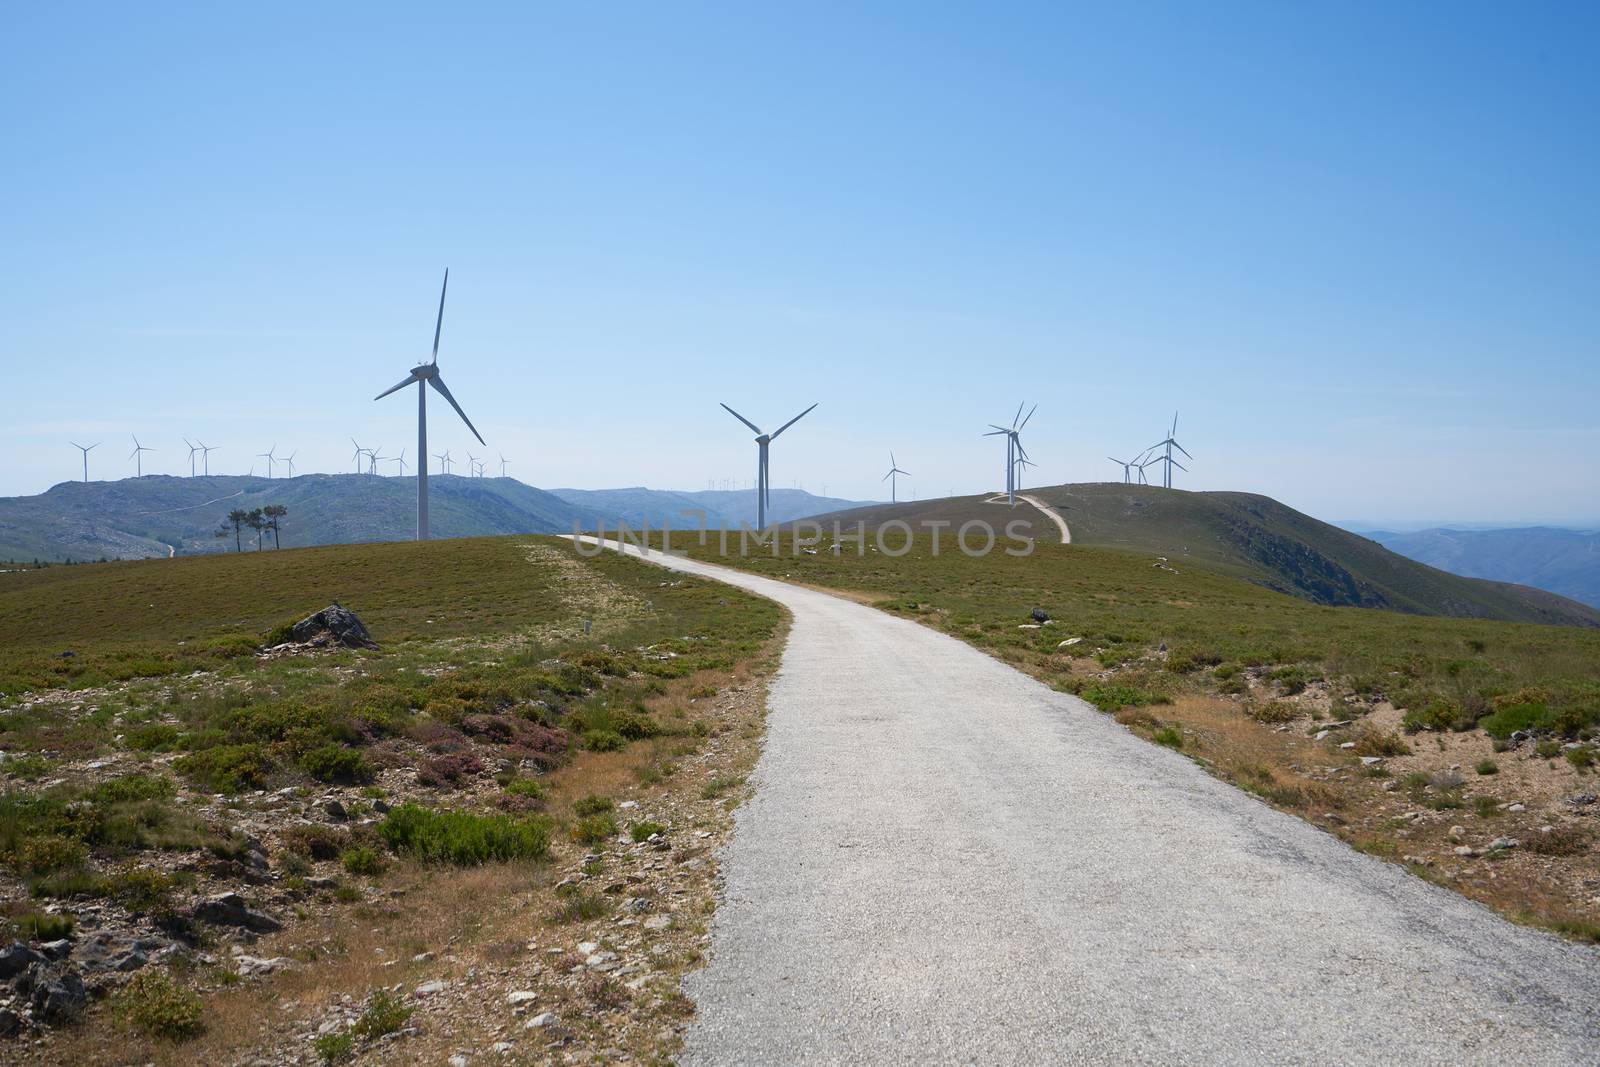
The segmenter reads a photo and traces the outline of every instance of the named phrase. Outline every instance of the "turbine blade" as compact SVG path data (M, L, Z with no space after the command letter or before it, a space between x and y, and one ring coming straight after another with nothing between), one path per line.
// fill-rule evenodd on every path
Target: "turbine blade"
M436 331L433 346L431 363L436 364L442 326L442 316L448 283L448 268L446 268L441 293L440 303L436 323Z
M380 399L397 391L411 384L417 380L415 376L408 376L408 378L377 395L374 400ZM361 446L357 445L358 449Z
M431 385L447 400L481 444L487 444L470 421L438 375L434 375L425 380Z
M1014 429L1017 428L1017 420L1021 417L1022 409L1025 405L1026 401L1020 403L1016 414L1010 427Z
M1031 420L1032 415L1037 409L1037 403L1029 411L1027 417L1023 420L1022 425L1018 427L1019 431L1024 428L1029 420Z
M819 403L813 403L812 405L790 420L773 433L769 439L770 440L774 439L790 426L797 422L817 406Z
M754 432L759 435L763 432L760 429L748 420L726 404L722 402L721 406Z
M1173 444L1179 451L1192 460L1195 459L1180 445L1174 441Z
M1187 468L1180 463L1175 460L1170 461L1173 465L1186 472L1187 472Z
M892 470L884 476L880 481L887 480L896 472Z

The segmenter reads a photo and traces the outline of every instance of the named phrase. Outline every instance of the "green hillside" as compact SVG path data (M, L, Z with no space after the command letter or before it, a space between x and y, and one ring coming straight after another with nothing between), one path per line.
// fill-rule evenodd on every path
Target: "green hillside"
M136 558L222 551L233 548L231 535L225 542L213 536L229 510L279 504L289 508L281 533L285 547L405 539L415 536L416 483L414 478L311 474L283 480L243 476L172 477L153 476L109 482L64 482L37 496L0 499L0 560ZM472 479L449 475L429 477L431 526L434 537L449 538L501 534L569 531L578 512L556 496L509 478Z
M1089 483L1040 488L1026 491L1062 515L1070 527L1073 544L1119 548L1166 559L1172 568L1196 567L1246 580L1320 604L1377 608L1420 614L1600 627L1600 611L1541 590L1449 574L1398 555L1371 540L1327 524L1261 495L1230 492L1196 492L1112 483ZM1056 541L1055 528L1029 505L1019 504L1014 512L986 497L963 497L857 509L818 517L820 521L865 522L870 529L891 519L913 522L948 520L954 528L971 519L984 519L997 526L1013 518L1030 520L1034 537Z

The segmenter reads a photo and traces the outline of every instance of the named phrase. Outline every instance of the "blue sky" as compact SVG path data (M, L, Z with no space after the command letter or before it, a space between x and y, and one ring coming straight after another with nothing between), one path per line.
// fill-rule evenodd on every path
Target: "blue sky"
M91 458L94 477L132 474L130 431L153 448L149 468L187 470L182 435L218 445L212 469L241 473L274 443L304 471L349 469L350 437L414 458L414 403L370 400L428 354L441 269L453 270L440 361L447 382L514 476L541 486L704 488L713 479L753 477L755 448L718 400L772 426L816 400L822 405L773 446L773 483L869 498L893 448L919 497L996 487L1004 449L980 433L1025 400L1040 406L1025 437L1040 485L1118 476L1107 459L1155 442L1180 408L1179 438L1197 458L1180 487L1261 491L1327 519L1600 522L1600 358L1600 75L1593 61L1600 15L1584 4L675 5L32 6L11 12L0 78L1 357L8 371L0 493L34 493L80 472L70 439L107 441ZM430 442L463 455L471 438L435 403Z

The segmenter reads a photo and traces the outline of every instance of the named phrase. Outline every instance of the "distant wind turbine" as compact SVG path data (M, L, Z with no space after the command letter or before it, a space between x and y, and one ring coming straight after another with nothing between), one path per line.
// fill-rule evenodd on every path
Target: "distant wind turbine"
M882 480L889 480L891 484L891 503L897 503L897 475L904 475L910 477L910 473L898 468L894 455L891 449L891 468ZM827 490L824 486L824 496Z
M1029 410L1026 419L1022 417L1023 402L1019 407L1010 427L1003 427L996 424L990 424L993 428L991 432L986 432L984 436L1005 435L1007 440L1006 483L1008 502L1014 506L1016 495L1016 457L1027 458L1026 453L1020 442L1020 433L1037 409L1037 404Z
M403 476L408 466L405 459L405 453L406 449L402 448L401 452L398 457L394 457L390 461L398 464L400 472L400 476Z
M504 454L499 454L499 458L502 469L501 478L506 478L507 461L503 455Z
M1110 456L1106 457L1113 463L1122 467L1124 478L1124 484L1130 484L1133 479L1132 471L1138 466L1139 461L1138 457L1131 461L1123 461Z
M476 477L478 472L478 459L469 452L468 454L469 468L469 477Z
M1151 446L1148 451L1154 451L1164 447L1165 451L1163 455L1157 457L1157 462L1165 464L1163 472L1163 485L1167 488L1172 488L1172 469L1175 465L1181 470L1188 471L1172 457L1172 450L1175 448L1192 461L1193 457L1175 440L1175 434L1177 419L1177 412L1175 411L1171 429L1165 439Z
M750 429L757 434L755 440L758 445L758 473L757 484L758 528L765 529L766 525L765 515L769 502L769 447L772 441L789 427L799 420L816 407L816 402L773 432L768 434L723 402L721 406Z
M369 465L368 474L375 476L379 473L378 467L380 461L384 458L381 454L381 449L369 450Z
M297 450L291 453L281 461L288 465L288 477L294 478L294 457L297 453Z
M441 475L448 474L451 460L449 450L440 454L434 454L433 458L438 459L441 463Z
M195 459L196 453L200 451L200 447L190 442L186 438L182 438L189 451L188 456L191 468L191 477L195 476Z
M89 446L81 446L73 441L73 447L77 448L82 452L84 477L84 482L87 483L89 479L88 477L87 456L88 452L99 445L101 441Z
M217 450L218 446L206 446L196 438L202 453L202 468L204 476L209 476L209 451Z
M130 435L134 441L135 447L129 458L134 458L136 462L136 477L142 477L142 453L145 451L152 451L155 449L140 445L136 435Z
M276 459L273 454L276 448L275 443L266 453L256 454L256 458L266 458L268 465L268 470L267 479L273 479Z
M360 474L363 468L363 458L371 451L361 446L352 436L351 440L355 450L352 457L353 462L355 466L355 473Z
M441 394L481 443L486 444L449 391L438 372L437 359L448 278L448 268L444 275L431 360L413 368L409 377L374 398L379 399L415 383L418 389L418 454L426 457L426 390L429 386ZM418 467L418 505L417 540L429 539L427 483L425 464Z

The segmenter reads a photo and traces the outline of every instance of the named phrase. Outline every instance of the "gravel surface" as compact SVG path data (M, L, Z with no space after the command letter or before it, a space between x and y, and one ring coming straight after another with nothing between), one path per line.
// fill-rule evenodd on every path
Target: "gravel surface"
M725 898L714 919L709 965L685 984L699 1008L683 1057L689 1064L820 1063L1600 1063L1600 952L1505 922L1482 907L1372 857L1209 776L1184 757L1136 738L1105 716L940 633L836 597L705 564L672 558L669 565L767 595L792 610L795 625L769 697L768 740L724 860Z

